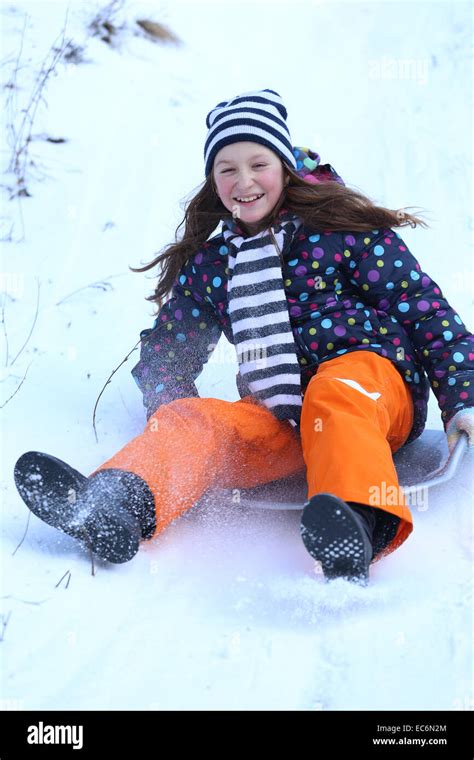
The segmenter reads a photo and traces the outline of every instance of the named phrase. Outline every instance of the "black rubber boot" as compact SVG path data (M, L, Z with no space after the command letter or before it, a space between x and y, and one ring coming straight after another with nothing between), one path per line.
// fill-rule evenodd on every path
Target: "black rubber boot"
M27 452L20 457L14 468L15 483L22 499L33 513L48 524L83 542L100 557L115 563L121 563L132 559L138 551L140 538L149 538L153 535L156 524L155 519L154 498L147 484L137 475L127 471L112 469L100 471L88 478L61 460L41 452Z
M373 535L376 519L375 508L353 502L347 503L333 494L322 493L314 496L305 503L301 520L301 535L306 548L313 558L320 562L326 580L341 578L366 586L369 579L369 566L373 556Z

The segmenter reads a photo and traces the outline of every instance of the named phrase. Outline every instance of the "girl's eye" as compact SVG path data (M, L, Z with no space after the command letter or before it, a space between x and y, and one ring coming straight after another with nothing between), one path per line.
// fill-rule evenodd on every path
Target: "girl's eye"
M261 163L259 164L253 165L257 168L260 167L264 167L267 165L263 163ZM221 174L231 172L229 171L233 171L233 169L227 169L221 171Z

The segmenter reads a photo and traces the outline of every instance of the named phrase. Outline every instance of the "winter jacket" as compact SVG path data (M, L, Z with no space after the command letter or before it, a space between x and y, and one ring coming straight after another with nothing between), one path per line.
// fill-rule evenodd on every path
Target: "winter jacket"
M430 385L437 399L444 427L459 409L474 406L474 338L457 313L446 300L438 284L425 272L396 231L390 228L372 229L363 232L314 230L302 226L283 262L283 277L301 372L302 394L321 363L347 352L363 350L373 351L393 362L410 388L414 404L414 421L407 443L417 438L425 428ZM152 327L141 332L141 358L131 372L142 393L148 419L160 405L182 397L199 396L194 382L210 357L222 333L233 343L227 300L227 248L221 233L210 238L184 264L175 280L169 300L162 307ZM319 155L306 148L297 150L300 175L311 181L342 180L329 164L319 166ZM241 398L251 393L239 374L236 384ZM236 222L229 220L224 223L231 229L241 232ZM282 207L279 216L284 218L288 212Z

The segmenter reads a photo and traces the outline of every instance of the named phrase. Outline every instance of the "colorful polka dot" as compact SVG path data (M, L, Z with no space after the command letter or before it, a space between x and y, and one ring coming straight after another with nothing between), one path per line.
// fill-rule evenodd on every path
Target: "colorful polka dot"
M468 344L472 340L461 318L447 303L440 289L422 269L394 230L381 228L362 232L344 233L322 230L309 236L304 232L298 233L284 258L283 278L294 335L298 337L298 359L303 377L309 380L320 362L356 350L374 351L393 361L412 391L415 414L414 430L419 429L427 409L427 379L419 364L422 356L424 369L430 368L431 384L436 393L443 421L449 418L456 409L474 405L468 372L472 372L474 350ZM153 327L160 331L158 339L146 344L147 331L143 331L143 357L137 372L149 394L160 396L160 403L167 402L194 377L187 375L191 365L188 352L192 349L193 355L207 361L209 345L217 342L221 329L232 338L229 310L230 272L227 258L230 248L221 238L210 238L183 266L177 277L174 297L161 309ZM317 182L318 162L298 147L295 157L308 182ZM215 312L216 320L206 318L209 312Z

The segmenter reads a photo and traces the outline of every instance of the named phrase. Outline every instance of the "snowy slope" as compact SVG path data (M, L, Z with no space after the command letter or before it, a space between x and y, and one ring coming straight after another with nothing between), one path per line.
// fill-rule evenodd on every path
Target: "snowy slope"
M3 174L1 227L4 322L2 404L23 384L2 410L2 561L1 614L8 619L2 644L2 708L47 709L472 709L472 467L466 458L457 482L431 492L428 511L414 510L415 532L397 552L373 566L367 590L339 581L324 585L299 539L298 515L196 507L142 549L133 561L120 567L99 562L92 577L86 550L32 516L22 545L28 513L13 484L12 471L17 457L29 449L50 452L87 474L143 429L145 418L140 394L130 374L137 351L114 376L98 406L96 442L92 425L93 406L105 381L152 322L152 306L143 298L152 291L153 278L128 271L170 242L183 213L179 203L202 183L206 113L219 101L246 90L267 86L280 92L289 110L289 126L295 144L311 146L351 184L388 207L415 206L425 209L431 230L403 228L400 234L467 323L472 326L472 148L469 135L472 101L468 4L410 3L405 13L393 13L393 3L293 4L127 2L119 21L126 24L113 47L86 35L86 25L102 2L2 2L2 85L22 50L16 97L18 112L26 104L43 58L61 33L68 10L66 36L84 48L82 64L59 65L48 83L35 121L27 186L31 196L7 201L13 175ZM234 360L207 365L197 383L202 394L236 401ZM147 17L167 24L184 41L181 47L159 45L133 33L134 19ZM3 112L2 167L7 168L11 151L5 139L9 115ZM442 429L436 399L432 397L429 426ZM32 335L22 352L35 316L39 282L39 308ZM66 139L64 143L45 142L41 135Z

